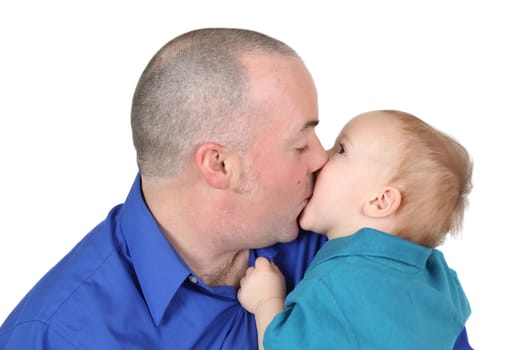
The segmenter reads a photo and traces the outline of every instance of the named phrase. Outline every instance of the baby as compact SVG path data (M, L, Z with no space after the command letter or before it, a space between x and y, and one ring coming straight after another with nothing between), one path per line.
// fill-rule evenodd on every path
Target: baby
M325 234L329 239L318 252L302 280L285 300L284 279L275 263L259 257L241 281L238 297L242 305L256 317L260 349L276 349L400 349L407 350L452 349L470 314L470 306L455 272L449 268L442 253L435 248L444 242L446 235L459 233L471 186L472 163L466 149L453 139L410 114L398 111L373 111L355 117L346 124L330 152L330 159L319 174L313 195L300 218L301 228Z

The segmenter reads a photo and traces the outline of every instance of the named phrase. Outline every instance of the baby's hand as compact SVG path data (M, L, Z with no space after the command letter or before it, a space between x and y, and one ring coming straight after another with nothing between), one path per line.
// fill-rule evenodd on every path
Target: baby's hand
M285 300L286 290L284 277L274 262L260 256L256 261L254 267L248 268L246 275L240 280L240 288L238 292L238 299L242 306L248 311L254 314L258 307L268 300L275 299Z

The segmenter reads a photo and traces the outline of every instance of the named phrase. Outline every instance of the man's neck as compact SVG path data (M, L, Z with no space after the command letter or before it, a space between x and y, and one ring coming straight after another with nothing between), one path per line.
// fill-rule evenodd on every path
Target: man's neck
M163 227L163 232L173 247L192 271L195 274L207 285L211 287L218 286L232 286L239 287L241 278L243 277L248 267L249 257L249 250L227 251L225 252L217 251L216 246L208 240L196 233L185 235L191 230L180 227L179 229L172 231Z
M211 287L218 286L232 286L239 287L241 278L244 276L248 267L249 255L249 250L239 251L235 253L221 264L213 264L211 268L206 271L194 271L205 284Z
M218 225L216 218L222 216L217 213L217 209L225 206L210 199L209 194L200 192L193 188L191 192L183 189L191 186L184 186L174 180L172 181L166 180L161 182L150 182L142 181L143 193L149 208L167 239L185 262L198 277L209 286L238 286L248 267L249 255L249 250L232 246L231 240L224 240L221 235L230 228ZM208 202L202 199L208 197Z

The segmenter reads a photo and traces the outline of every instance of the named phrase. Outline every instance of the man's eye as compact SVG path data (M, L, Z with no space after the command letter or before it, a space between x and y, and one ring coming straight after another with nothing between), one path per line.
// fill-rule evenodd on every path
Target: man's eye
M305 146L297 148L296 150L301 154L306 152L308 149L308 145L305 145Z

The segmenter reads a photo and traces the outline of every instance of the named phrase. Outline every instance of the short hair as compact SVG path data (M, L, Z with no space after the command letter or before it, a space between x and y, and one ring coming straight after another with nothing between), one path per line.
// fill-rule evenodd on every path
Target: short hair
M415 240L419 244L430 247L435 247L443 243L448 233L454 236L458 234L462 227L464 212L468 204L468 195L472 189L472 179L473 163L466 149L452 137L440 131L413 115L403 112L390 110L385 112L397 118L400 123L402 140L401 153L402 160L396 175L393 180L394 184L402 193L402 201L399 213L403 225L400 230L401 236L408 235L408 239Z
M274 54L299 58L296 52L284 43L264 34L245 29L225 28L206 28L188 32L175 38L163 46L150 61L144 70L138 82L133 98L131 117L133 140L137 155L137 164L142 175L153 177L175 176L186 163L195 147L205 142L216 142L243 152L248 146L252 129L247 111L248 101L249 78L243 65L241 58L248 54Z

